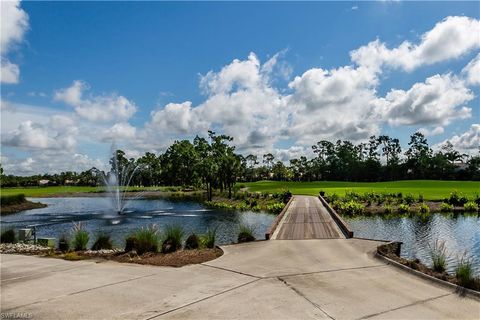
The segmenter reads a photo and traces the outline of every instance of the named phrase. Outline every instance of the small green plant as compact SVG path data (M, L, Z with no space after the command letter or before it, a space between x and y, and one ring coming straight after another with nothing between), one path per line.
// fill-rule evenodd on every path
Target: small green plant
M398 212L401 213L408 213L410 210L410 206L407 204L400 204L398 207Z
M418 198L418 202L421 203L425 202L424 201L424 197L423 194L419 194Z
M474 279L473 269L471 260L467 258L465 254L464 254L461 259L457 262L457 266L455 270L455 274L457 281L459 285L465 287L469 287L473 283Z
M440 207L440 211L443 212L453 212L454 207L452 207L454 206L448 203L444 202L442 203L441 203Z
M152 225L138 229L132 237L134 249L136 250L137 254L141 255L147 252L158 252L159 234L158 228L154 223Z
M206 233L205 234L201 236L201 243L203 247L209 248L213 248L215 247L216 237L217 228L213 228L215 229L208 229Z
M472 201L470 201L464 204L464 208L466 212L474 212L478 210L478 207L476 203Z
M245 224L241 224L239 227L238 242L240 243L254 241L255 239L254 232L255 234L255 228L251 225Z
M185 244L185 249L198 249L200 246L200 238L194 233L193 233L186 239Z
M430 211L430 209L428 205L424 203L421 203L418 207L418 212L421 213L429 213Z
M70 245L68 236L66 234L62 234L59 239L58 245L58 249L63 252L68 252L70 248Z
M83 251L87 249L87 245L89 240L89 236L88 232L84 229L83 225L80 221L79 223L74 223L74 226L72 230L73 235L72 246L75 251Z
M345 202L341 203L339 209L342 214L349 215L359 215L364 213L365 208L363 204L358 202L354 200L352 200Z
M275 214L279 214L283 209L286 206L282 203L272 203L274 204L267 205L266 209L268 209L266 210Z
M2 231L0 237L0 243L15 243L16 241L16 235L14 229L9 229Z
M94 250L111 250L113 246L112 243L110 236L111 235L103 234L99 234L96 239L91 249Z
M464 195L459 193L455 190L456 191L451 192L449 197L448 199L448 203L454 206L462 206L466 203L468 202L468 198Z
M409 193L410 194L405 195L404 199L403 197L405 204L407 204L409 206L413 204L415 202L415 198L414 198L413 194Z
M441 241L437 239L432 247L430 247L430 255L432 262L432 269L437 272L443 272L446 270L447 262L447 256L448 256L446 247L444 241Z
M165 228L165 231L163 237L164 239L162 243L162 253L169 253L174 252L182 248L182 240L184 233L184 231L182 227L178 225L170 225Z
M393 208L389 205L385 205L383 206L384 210L384 213L387 214L391 214L393 212Z

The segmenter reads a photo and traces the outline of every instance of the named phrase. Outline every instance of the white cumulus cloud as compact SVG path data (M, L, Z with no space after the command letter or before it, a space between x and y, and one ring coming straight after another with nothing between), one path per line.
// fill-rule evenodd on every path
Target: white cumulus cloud
M122 96L112 93L108 95L103 95L84 97L84 92L89 89L88 85L84 82L79 80L75 80L70 87L69 87L55 91L54 99L65 103L73 107L78 115L91 121L105 122L118 120L121 121L129 119L137 110L135 103Z
M351 57L353 61L359 65L368 67L377 70L383 65L402 69L406 71L411 71L422 65L427 65L459 57L471 51L480 47L480 20L462 16L449 16L435 25L432 29L422 35L420 43L416 44L406 41L402 42L399 46L391 49L387 48L386 44L382 42L378 39L351 52Z
M468 63L466 67L462 70L462 74L463 74L467 83L471 85L480 85L480 52L473 60Z
M1 67L0 74L0 83L13 84L18 83L20 72L18 65L11 62L7 57L8 53L15 49L15 46L21 42L29 25L28 20L28 16L25 11L20 8L20 1L0 1L0 11L1 17L0 28L0 63Z

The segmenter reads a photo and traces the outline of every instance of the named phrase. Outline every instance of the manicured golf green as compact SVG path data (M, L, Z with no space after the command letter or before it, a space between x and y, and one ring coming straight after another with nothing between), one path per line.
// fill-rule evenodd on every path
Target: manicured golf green
M455 190L466 195L470 198L474 197L476 193L480 194L480 181L449 181L427 180L403 180L401 181L379 182L369 183L371 182L350 182L328 181L306 182L290 182L268 181L261 181L249 183L241 183L253 192L278 192L287 189L294 194L305 195L318 195L319 191L323 190L327 193L336 193L340 195L344 195L346 191L354 191L358 193L372 192L381 193L395 193L402 192L404 195L410 193L416 196L422 194L425 200L440 200L448 197L451 192Z

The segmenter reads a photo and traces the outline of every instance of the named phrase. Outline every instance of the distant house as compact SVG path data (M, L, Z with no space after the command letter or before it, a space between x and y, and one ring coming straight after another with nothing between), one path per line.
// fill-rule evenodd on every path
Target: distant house
M49 184L50 182L50 180L46 179L41 179L43 180L39 180L38 183L40 186L44 186Z
M64 184L67 185L72 185L76 184L76 181L74 180L68 180L68 179L64 181Z

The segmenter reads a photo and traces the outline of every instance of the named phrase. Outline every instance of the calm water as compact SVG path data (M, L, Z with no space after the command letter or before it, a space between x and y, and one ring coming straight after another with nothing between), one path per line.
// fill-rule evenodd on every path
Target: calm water
M417 258L428 265L432 264L429 254L429 249L434 243L436 239L444 242L449 253L448 260L448 271L453 273L458 258L465 252L469 258L473 261L476 274L480 275L480 219L478 215L446 214L435 213L424 218L418 217L398 217L394 218L366 217L345 218L356 237L361 237L382 240L393 240L403 242L401 253L402 256L410 259Z
M154 224L158 225L160 230L167 225L177 224L183 227L187 235L193 232L204 233L209 229L217 228L217 244L226 244L235 242L238 234L238 227L241 223L255 225L256 239L263 239L266 231L270 226L275 218L273 214L253 212L240 212L207 208L201 204L191 201L180 201L160 199L138 200L133 200L128 203L125 215L120 216L111 209L111 201L107 198L90 197L86 198L75 197L73 198L36 198L30 200L48 204L46 208L30 210L1 218L2 229L10 227L23 228L29 225L37 225L37 236L42 237L53 237L58 239L61 234L70 232L74 222L81 221L92 236L101 232L109 233L117 246L123 247L126 236L134 230L143 226Z

